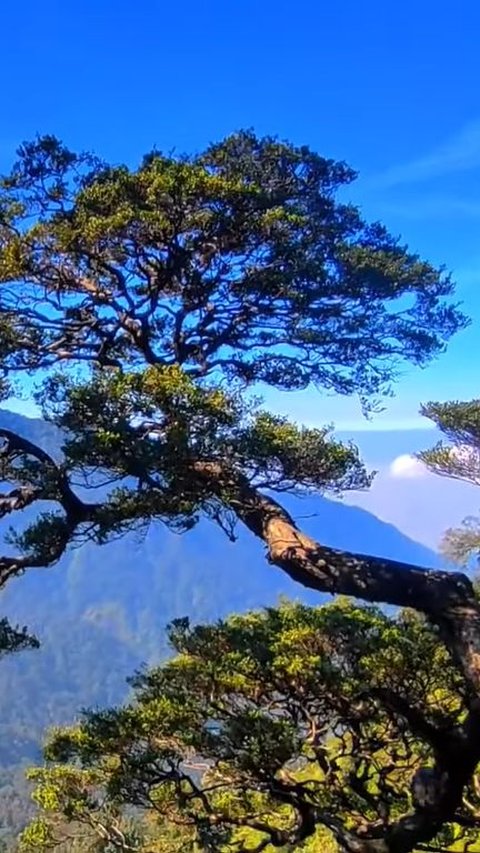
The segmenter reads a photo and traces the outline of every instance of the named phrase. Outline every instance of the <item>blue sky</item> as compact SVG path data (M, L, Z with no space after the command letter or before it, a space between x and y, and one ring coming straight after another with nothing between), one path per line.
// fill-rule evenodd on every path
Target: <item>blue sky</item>
M306 0L298 4L268 0L184 2L175 6L156 0L132 2L26 0L22 3L6 3L2 11L2 116L0 124L0 168L7 169L17 144L39 132L53 132L75 148L91 148L111 160L134 162L154 145L165 150L192 151L242 126L310 145L324 155L347 160L361 175L350 196L372 218L379 218L429 260L447 265L458 281L458 295L475 323L452 343L447 354L429 369L409 371L397 385L397 396L373 424L378 428L418 426L418 402L430 399L468 398L479 395L478 327L480 323L480 113L478 53L480 6L475 0L454 4L430 0L397 2L345 0L341 3ZM344 430L365 427L357 402L304 394L268 396L271 405L309 422L335 421Z

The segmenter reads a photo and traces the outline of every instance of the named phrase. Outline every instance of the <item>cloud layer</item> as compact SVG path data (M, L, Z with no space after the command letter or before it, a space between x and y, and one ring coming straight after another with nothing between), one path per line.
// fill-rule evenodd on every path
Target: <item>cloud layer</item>
M420 461L410 454L404 454L395 458L391 464L390 463L389 472L390 476L403 479L410 479L422 477L427 473L425 467Z
M480 121L476 121L467 125L451 138L423 156L405 163L390 168L373 178L369 183L372 187L384 189L400 185L425 181L448 174L480 168Z

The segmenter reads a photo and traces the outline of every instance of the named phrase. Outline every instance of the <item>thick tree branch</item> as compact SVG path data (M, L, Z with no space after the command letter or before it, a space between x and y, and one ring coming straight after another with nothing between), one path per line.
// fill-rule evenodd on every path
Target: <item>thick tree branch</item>
M346 595L366 601L411 608L425 613L431 621L440 628L445 642L461 668L473 695L480 695L480 610L470 581L464 574L421 568L410 564L377 557L343 551L325 546L300 531L290 514L272 498L259 492L242 475L226 470L218 463L198 462L193 465L194 474L224 501L252 533L264 542L269 560L283 570L295 581L306 587L325 593Z
M32 503L41 498L41 490L30 485L13 489L7 493L0 494L0 519L12 512L24 509Z
M445 720L443 726L433 725L422 712L412 705L402 696L390 688L372 687L365 694L365 698L378 698L383 705L406 720L412 733L417 737L429 744L436 753L440 753L450 746L451 734L451 728Z
M27 502L31 503L33 499L50 499L55 496L62 505L67 515L73 518L84 511L84 504L73 491L69 483L67 475L49 454L37 445L13 432L7 429L0 428L0 438L4 438L4 445L0 451L0 458L11 459L17 456L31 457L43 465L46 474L50 474L51 482L43 488L38 488L36 496Z
M34 459L41 467L40 483L22 486L0 496L0 517L16 510L21 510L38 501L56 501L64 512L65 522L62 530L49 540L41 551L18 555L0 556L0 589L13 577L22 574L27 569L52 565L60 559L80 526L87 522L94 522L98 516L99 505L85 503L77 496L71 487L66 472L46 451L30 441L7 429L0 428L0 437L5 441L0 451L0 459L8 465L20 457Z

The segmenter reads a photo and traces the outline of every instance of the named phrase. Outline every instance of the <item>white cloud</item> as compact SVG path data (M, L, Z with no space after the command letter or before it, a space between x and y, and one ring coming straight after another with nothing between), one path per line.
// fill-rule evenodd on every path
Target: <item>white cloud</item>
M372 187L387 188L408 183L416 183L447 174L474 169L480 167L480 121L476 121L465 126L455 135L422 157L417 158L406 163L395 166L374 177L368 182Z
M426 469L424 465L412 455L408 454L403 454L394 459L389 468L389 474L394 477L398 478L407 479L422 477L426 474Z

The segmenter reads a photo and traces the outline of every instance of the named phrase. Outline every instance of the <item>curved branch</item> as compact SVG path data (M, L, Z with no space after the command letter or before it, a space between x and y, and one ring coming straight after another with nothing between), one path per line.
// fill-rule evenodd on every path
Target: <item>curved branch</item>
M283 570L296 582L323 593L340 594L371 602L388 604L422 611L441 630L444 641L461 668L473 695L480 695L480 608L470 581L464 574L422 568L406 563L327 547L300 531L290 514L272 498L256 490L245 477L214 462L193 462L193 474L227 504L248 529L265 544L269 561Z
M0 437L4 439L4 445L0 450L0 459L10 461L19 456L32 457L42 466L46 481L37 485L22 486L0 496L0 517L16 510L21 510L38 501L56 501L65 513L65 525L61 533L47 543L47 548L40 553L6 556L0 556L0 588L4 586L10 578L24 573L25 569L51 566L60 559L78 528L86 522L94 522L98 517L100 505L84 503L71 488L66 471L47 452L32 442L7 429L0 428Z
M72 490L65 472L46 451L27 439L8 429L0 428L0 437L5 438L5 443L0 452L0 458L6 458L18 455L31 456L43 465L48 473L53 474L54 486L58 491L58 500L62 505L68 517L74 517L83 511L85 505ZM36 496L31 499L29 503L36 499L51 499L51 484L49 490L38 489Z
M406 720L412 733L429 744L436 753L441 753L448 748L452 748L453 744L456 740L455 731L452 735L452 727L444 720L442 726L432 724L421 711L411 704L402 696L390 688L373 687L365 694L365 698L369 697L378 698L386 707Z

